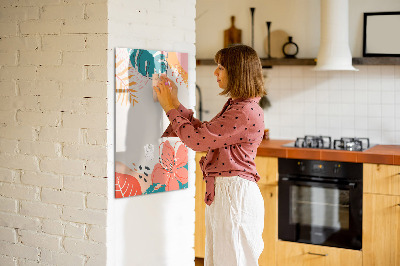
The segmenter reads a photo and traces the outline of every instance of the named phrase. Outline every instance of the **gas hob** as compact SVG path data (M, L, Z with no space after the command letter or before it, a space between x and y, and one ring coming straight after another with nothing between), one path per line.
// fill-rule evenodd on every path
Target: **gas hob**
M330 149L333 150L356 151L363 151L368 149L375 145L370 144L369 138L345 137L331 141L333 139L329 136L317 136L307 135L303 137L298 137L295 142L289 143L282 146L288 147L303 148Z

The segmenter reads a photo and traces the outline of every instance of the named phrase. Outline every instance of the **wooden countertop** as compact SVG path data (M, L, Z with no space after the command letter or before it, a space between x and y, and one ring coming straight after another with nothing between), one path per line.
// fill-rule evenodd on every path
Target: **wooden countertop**
M263 156L283 158L318 160L365 163L385 164L394 165L400 165L400 145L376 145L369 149L362 152L352 151L330 150L306 148L302 148L282 147L282 145L295 141L293 140L263 140L257 151L257 156Z

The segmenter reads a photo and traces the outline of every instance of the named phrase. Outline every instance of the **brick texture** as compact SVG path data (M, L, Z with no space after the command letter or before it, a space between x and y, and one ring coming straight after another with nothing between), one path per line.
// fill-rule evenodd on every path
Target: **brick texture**
M89 265L96 261L100 265L106 265L105 241L107 204L107 182L99 176L104 170L94 169L95 165L107 165L106 129L107 101L107 74L108 20L107 0L83 0L75 1L53 0L2 0L0 4L0 209L0 265ZM92 228L89 240L87 229Z

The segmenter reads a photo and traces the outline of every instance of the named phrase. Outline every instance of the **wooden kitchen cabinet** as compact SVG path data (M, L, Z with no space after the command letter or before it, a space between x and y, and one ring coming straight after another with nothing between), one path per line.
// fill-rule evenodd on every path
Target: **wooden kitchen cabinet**
M274 186L262 185L260 183L259 187L263 197L264 201L264 207L265 211L264 218L264 228L263 233L264 249L259 259L259 266L265 266L276 265L276 254L277 232L277 222L278 224L277 215L278 211L277 207L278 203L278 187Z
M400 266L400 196L365 193L364 192L363 199L363 266L378 266L382 265L395 266ZM388 187L388 186L380 184L377 187Z
M383 265L400 266L400 166L393 165L373 164L364 163L363 168L363 260L363 265L368 266Z
M291 242L283 241L277 241L277 266L348 266L362 266L362 253L361 251L346 249L322 246Z
M259 185L277 185L278 183L278 158L260 156L256 156L255 161L257 171L261 177L261 178L258 182Z
M195 156L196 166L196 172L195 189L196 187L195 196L195 257L204 258L205 254L205 208L204 197L206 189L205 184L203 180L203 174L201 168L200 170L199 162L202 156L206 156L206 152L197 152Z
M365 163L363 166L363 193L373 193L389 195L400 195L400 166L395 165L373 164L369 164Z

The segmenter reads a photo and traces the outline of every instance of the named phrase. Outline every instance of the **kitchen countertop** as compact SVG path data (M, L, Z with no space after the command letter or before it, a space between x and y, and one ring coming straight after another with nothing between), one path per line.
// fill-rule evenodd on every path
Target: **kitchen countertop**
M263 140L257 151L257 156L262 156L284 158L318 160L335 161L346 162L369 163L395 165L400 165L400 145L376 145L362 152L358 151L328 150L322 149L304 148L282 147L282 145L295 141L293 140Z

